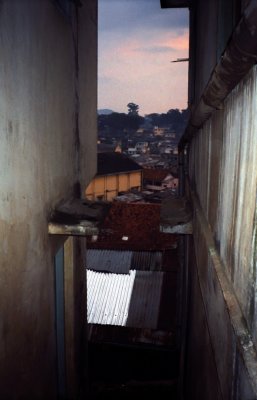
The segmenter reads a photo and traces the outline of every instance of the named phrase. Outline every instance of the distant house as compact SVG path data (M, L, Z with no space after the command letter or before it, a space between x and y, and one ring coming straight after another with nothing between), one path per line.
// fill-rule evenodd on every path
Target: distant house
M145 168L143 171L143 186L147 189L153 190L157 191L167 189L176 189L178 186L178 178L173 176L171 172L169 170L165 169L153 169Z
M148 142L137 142L135 146L138 153L146 153L148 149Z
M177 151L174 151L173 154L170 154L169 159L171 165L173 166L177 166L178 164L178 156Z
M153 130L154 134L154 135L159 136L163 136L165 132L165 128L161 128L157 126L155 126Z
M141 190L142 182L142 167L132 160L123 154L119 153L99 153L98 156L97 169L97 173L94 179L90 183L86 189L85 193L87 198L90 200L106 200L110 201L122 192L125 192L131 189Z
M120 144L112 144L102 143L98 143L97 146L97 152L99 153L116 152L122 152L122 149Z
M133 155L137 154L137 150L134 146L133 149L131 146L130 149L129 147L127 151L128 155Z

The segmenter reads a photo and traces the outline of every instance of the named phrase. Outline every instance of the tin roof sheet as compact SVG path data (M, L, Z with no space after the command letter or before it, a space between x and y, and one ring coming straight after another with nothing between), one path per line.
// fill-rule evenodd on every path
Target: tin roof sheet
M119 173L137 171L141 171L142 167L133 160L126 156L122 153L112 152L106 152L104 153L98 153L97 162L97 175L101 176L102 175L115 174Z
M108 325L126 326L130 303L136 272L137 271L130 271L129 275L119 274L101 273L87 270L87 278L88 300L87 307L88 323Z
M89 270L99 271L103 271L115 273L128 274L130 269L132 258L132 251L105 250L101 250L87 249L86 264Z
M131 270L128 275L118 274L101 273L87 270L88 306L87 312L88 316L88 323L95 324L124 326L142 328L157 329L161 299L162 285L164 276L162 272L142 271Z
M140 270L161 270L162 264L162 252L133 252L133 254L131 262L131 269Z
M162 264L162 252L130 251L112 250L92 249L88 249L86 257L86 265L89 270L101 272L108 272L113 273L128 274L130 270L141 270L148 271L161 270Z
M137 271L134 283L133 288L127 321L125 326L134 327L156 329L158 328L158 322L162 288L163 278L163 273L154 271Z

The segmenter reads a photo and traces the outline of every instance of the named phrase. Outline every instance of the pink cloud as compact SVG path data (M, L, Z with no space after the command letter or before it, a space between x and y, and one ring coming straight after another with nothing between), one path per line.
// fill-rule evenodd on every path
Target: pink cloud
M188 33L185 29L179 36L177 32L166 32L154 36L150 34L148 36L142 35L142 37L129 37L121 42L117 41L113 47L103 48L99 57L99 77L103 75L108 78L99 90L99 108L111 108L117 111L122 111L126 112L126 104L131 101L138 103L140 106L140 111L142 115L147 113L156 112L165 112L171 108L186 108L187 102L187 63L171 64L171 60L181 57L188 57Z

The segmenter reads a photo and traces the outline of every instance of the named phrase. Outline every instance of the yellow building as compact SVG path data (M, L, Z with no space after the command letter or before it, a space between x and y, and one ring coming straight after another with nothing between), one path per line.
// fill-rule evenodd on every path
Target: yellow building
M141 190L142 180L142 167L132 160L124 155L124 154L112 152L113 153L98 153L97 174L87 187L85 193L88 200L105 200L112 201L114 197L123 192L133 189Z

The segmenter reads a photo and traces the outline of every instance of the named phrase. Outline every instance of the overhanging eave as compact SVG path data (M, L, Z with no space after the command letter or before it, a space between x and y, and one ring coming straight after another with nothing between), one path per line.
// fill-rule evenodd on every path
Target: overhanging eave
M189 8L190 4L190 0L160 0L161 6L161 8Z

